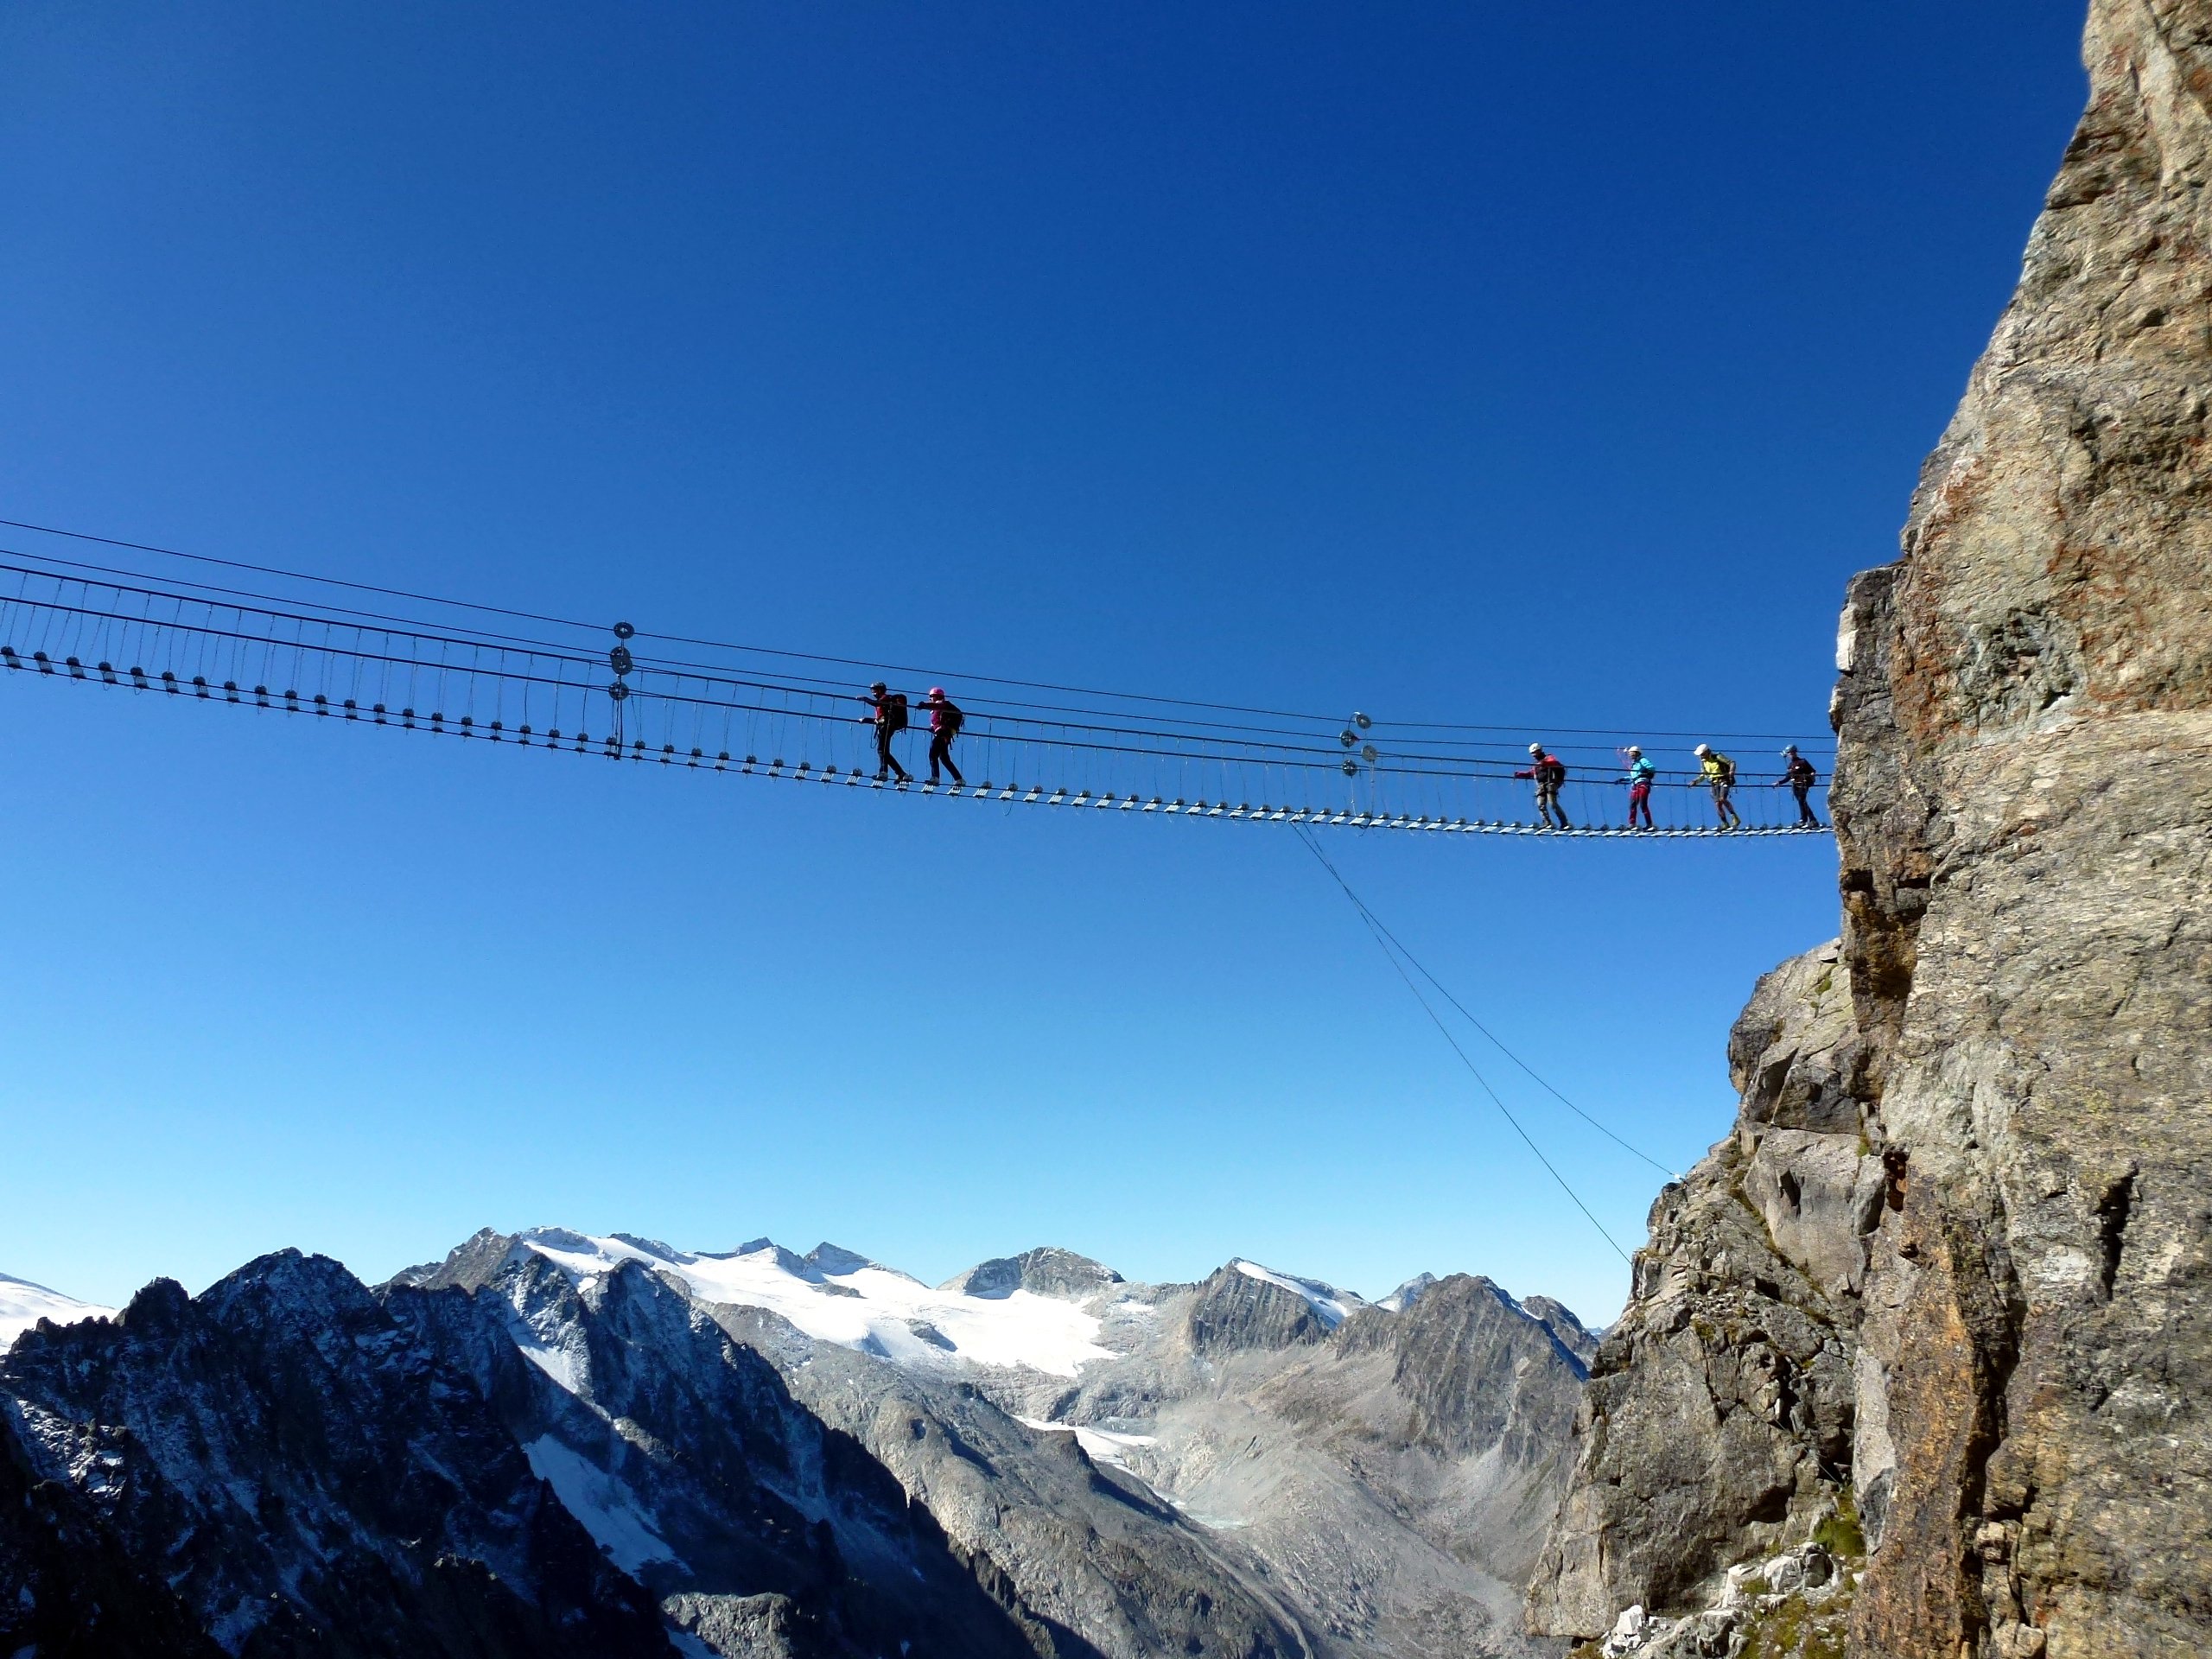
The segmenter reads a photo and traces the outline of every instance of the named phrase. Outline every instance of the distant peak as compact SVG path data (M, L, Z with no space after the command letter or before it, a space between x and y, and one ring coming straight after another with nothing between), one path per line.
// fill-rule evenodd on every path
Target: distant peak
M1011 1257L995 1258L983 1262L938 1287L947 1292L999 1300L1020 1290L1064 1300L1079 1300L1105 1288L1124 1282L1122 1275L1092 1259L1058 1247L1041 1246Z
M1243 1258L1234 1258L1227 1267L1245 1277L1274 1285L1302 1298L1325 1325L1332 1328L1367 1303L1357 1294L1321 1281L1281 1272Z
M806 1263L823 1274L838 1276L856 1273L880 1265L869 1258L827 1241L818 1243L804 1259Z
M1387 1312L1400 1313L1412 1307L1419 1299L1439 1282L1437 1276L1430 1273L1423 1272L1404 1282L1374 1305Z

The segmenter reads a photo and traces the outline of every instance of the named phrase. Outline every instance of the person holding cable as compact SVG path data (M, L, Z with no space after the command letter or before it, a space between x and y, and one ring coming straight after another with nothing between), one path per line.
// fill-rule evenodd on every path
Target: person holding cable
M1534 779L1536 804L1541 827L1565 830L1572 827L1560 802L1560 795L1568 772L1564 763L1538 743L1529 745L1530 766L1514 772L1514 778Z
M1789 744L1781 752L1785 766L1783 775L1776 780L1773 786L1788 785L1792 789L1800 814L1799 827L1817 829L1822 827L1808 800L1809 792L1818 781L1818 774L1812 764L1800 754L1796 744Z
M892 752L892 739L908 726L908 704L906 694L889 691L885 682L873 682L868 694L858 698L870 708L871 714L860 718L874 725L878 766L876 779L882 782L889 772L895 772L900 783L909 781L911 776Z
M939 782L940 767L950 774L954 785L964 785L964 778L951 759L951 743L964 724L964 713L949 699L944 687L932 687L918 706L930 711L931 734L928 757L931 770L929 781L933 785Z
M1700 775L1710 788L1719 820L1719 827L1724 830L1743 828L1743 822L1729 799L1736 775L1736 766L1731 758L1716 752L1707 744L1700 743L1692 751L1700 762Z
M1628 766L1625 780L1629 786L1629 804L1627 827L1636 829L1640 810L1644 829L1655 829L1649 802L1656 769L1655 764L1648 759L1639 747L1631 745L1625 751Z

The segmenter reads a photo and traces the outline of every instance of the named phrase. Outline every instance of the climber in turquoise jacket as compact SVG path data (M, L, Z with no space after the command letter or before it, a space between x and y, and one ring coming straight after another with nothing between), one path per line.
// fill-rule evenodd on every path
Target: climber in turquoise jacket
M1638 747L1630 745L1625 752L1628 766L1625 780L1629 786L1628 828L1636 828L1640 810L1643 828L1654 828L1649 801L1656 768Z

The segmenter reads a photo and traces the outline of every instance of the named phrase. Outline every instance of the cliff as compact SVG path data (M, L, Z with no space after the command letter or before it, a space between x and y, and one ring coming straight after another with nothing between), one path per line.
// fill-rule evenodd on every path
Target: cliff
M1728 1566L1827 1527L1844 1537L1854 1503L1871 1551L1852 1609L1851 1652L1870 1656L2123 1655L2212 1651L2212 1440L2202 1382L2212 1371L2212 467L2204 440L2212 372L2212 0L2094 0L2085 44L2091 99L2031 238L2018 287L1915 493L1899 561L1851 583L1838 643L1836 818L1841 861L1842 938L1763 981L1729 1047L1743 1103L1734 1133L1656 1205L1630 1308L1603 1343L1577 1426L1577 1468L1529 1594L1532 1629L1592 1637L1631 1604L1680 1611L1702 1605Z

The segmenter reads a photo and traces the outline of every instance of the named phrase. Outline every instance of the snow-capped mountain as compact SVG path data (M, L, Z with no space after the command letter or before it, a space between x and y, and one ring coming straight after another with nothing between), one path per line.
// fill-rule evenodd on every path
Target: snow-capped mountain
M45 1319L64 1325L91 1319L111 1317L116 1310L76 1300L34 1283L0 1273L0 1351L4 1351L22 1332Z
M258 1261L196 1298L157 1282L113 1319L34 1329L0 1359L0 1481L48 1497L0 1522L0 1653L64 1627L69 1560L162 1564L137 1590L101 1592L148 1630L196 1628L224 1651L293 1652L342 1632L385 1650L441 1651L462 1636L485 1656L664 1651L750 1658L1130 1659L1166 1651L1229 1659L1437 1659L1532 1654L1513 1604L1555 1493L1591 1340L1565 1309L1465 1275L1414 1280L1381 1302L1240 1258L1195 1284L1138 1285L1074 1252L1046 1248L986 1262L936 1287L836 1245L798 1255L763 1239L721 1253L543 1227L509 1236L489 1231L372 1291L335 1263L287 1252Z
M802 1257L764 1238L721 1254L695 1254L630 1235L596 1237L554 1228L537 1228L513 1236L510 1249L542 1255L576 1285L590 1281L629 1261L682 1280L693 1298L706 1303L766 1309L779 1315L808 1337L909 1365L940 1364L950 1357L985 1367L1019 1368L1071 1380L1084 1363L1112 1357L1096 1340L1103 1320L1073 1302L1018 1286L987 1296L949 1287L934 1289L906 1274L826 1243ZM435 1271L419 1270L425 1283Z
M1363 1298L1315 1280L1284 1274L1239 1257L1228 1264L1242 1275L1277 1286L1302 1299L1327 1327L1333 1330L1358 1308L1367 1306Z

